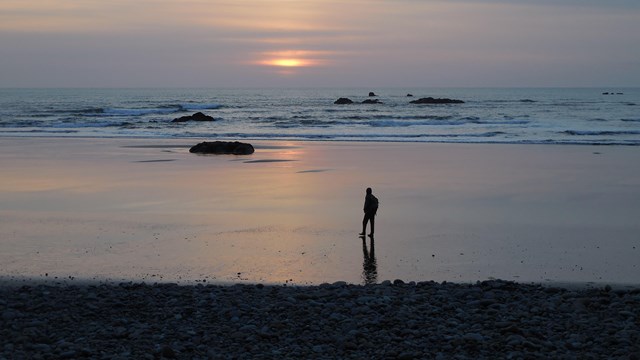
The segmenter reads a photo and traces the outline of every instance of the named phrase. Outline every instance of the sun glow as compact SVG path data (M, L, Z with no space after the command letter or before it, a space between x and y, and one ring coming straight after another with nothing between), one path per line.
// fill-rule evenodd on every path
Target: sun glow
M328 55L324 53L315 51L278 51L274 52L266 52L259 55L262 59L255 62L259 65L272 67L293 69L294 68L313 67L322 65L326 63L326 60L323 60L322 57Z
M283 58L279 59L276 59L266 60L262 63L265 65L284 67L298 67L309 66L310 64L309 62L302 59L288 58Z
M272 60L272 64L276 66L293 67L305 66L305 62L303 60L299 59L277 59L273 61Z

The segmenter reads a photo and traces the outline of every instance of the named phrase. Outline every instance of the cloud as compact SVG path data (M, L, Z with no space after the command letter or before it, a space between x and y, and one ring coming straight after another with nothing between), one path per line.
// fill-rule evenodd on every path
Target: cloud
M432 0L358 0L354 1L318 0L297 1L293 0L111 0L5 0L0 3L0 59L0 75L4 86L23 84L57 86L220 86L270 85L383 86L390 84L420 86L549 85L594 85L606 81L635 85L640 84L638 61L640 54L639 24L640 1L519 0L438 1ZM295 75L280 79L272 64L299 65Z
M400 0L398 1L420 2L461 3L472 5L495 4L511 6L542 6L563 7L567 6L578 7L612 8L640 9L640 3L635 0L610 0L606 1L596 0Z

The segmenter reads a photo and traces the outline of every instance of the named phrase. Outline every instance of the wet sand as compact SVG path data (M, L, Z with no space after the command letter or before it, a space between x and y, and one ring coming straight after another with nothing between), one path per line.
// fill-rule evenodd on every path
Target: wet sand
M6 280L41 279L56 283L98 280L194 283L254 283L307 285L341 280L356 284L386 280L471 282L496 278L526 282L595 284L640 284L640 270L636 265L640 249L640 176L639 147L520 145L287 142L253 142L257 152L249 156L202 156L187 153L200 140L4 138L0 139L0 273ZM380 201L374 244L359 239L365 187L370 186Z

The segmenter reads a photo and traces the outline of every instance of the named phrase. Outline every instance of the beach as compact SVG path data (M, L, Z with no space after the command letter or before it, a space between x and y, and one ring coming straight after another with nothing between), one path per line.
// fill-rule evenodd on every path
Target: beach
M34 286L0 288L0 359L77 359L301 359L440 359L469 358L479 359L598 358L635 359L640 355L640 333L638 325L640 298L638 290L613 290L609 288L572 290L500 281L488 281L471 285L433 282L405 283L398 281L375 285L351 285L341 282L310 287L292 286L236 285L231 286L158 284L152 285L131 283L91 286Z
M640 168L637 147L595 146L254 141L254 155L199 155L188 153L196 139L4 138L0 143L3 171L0 180L0 271L3 280L0 289L0 358L179 358L183 359L302 358L603 358L637 358L640 354L638 271L640 192ZM359 239L366 186L381 200L374 238Z
M50 281L131 281L192 283L254 283L310 285L339 281L358 284L388 280L473 282L495 278L520 282L606 284L639 284L640 270L636 265L640 244L637 216L640 210L638 147L594 146L253 141L257 152L247 156L190 154L187 149L201 140L187 139L5 138L0 142L3 171L0 181L1 274L7 279L38 279ZM359 239L365 189L370 186L380 201L374 241Z
M611 359L640 360L640 265L640 1L274 1L9 1L0 4L0 360L81 359L230 359Z

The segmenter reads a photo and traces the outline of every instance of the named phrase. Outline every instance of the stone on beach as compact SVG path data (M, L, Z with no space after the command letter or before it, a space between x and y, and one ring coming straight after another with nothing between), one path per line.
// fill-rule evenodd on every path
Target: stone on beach
M251 144L238 142L231 142L216 141L212 142L203 142L196 145L190 148L189 153L212 154L222 154L245 155L249 155L254 153L254 148Z
M464 101L455 99L443 98L438 98L429 97L425 98L421 98L410 102L412 104L459 104L464 103Z
M212 117L201 112L197 112L192 115L179 117L172 120L172 122L180 123L183 122L193 121L202 122L214 121L216 120Z

